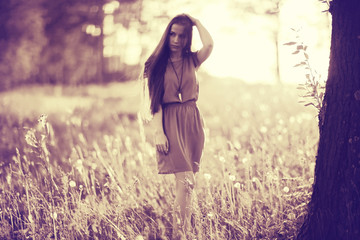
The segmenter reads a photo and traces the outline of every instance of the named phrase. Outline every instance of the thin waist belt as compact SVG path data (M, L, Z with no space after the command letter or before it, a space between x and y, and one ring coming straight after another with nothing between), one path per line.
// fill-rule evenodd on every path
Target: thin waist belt
M192 106L196 107L196 100L194 99L190 99L192 100L189 100L185 102L175 102L163 103L162 106L163 109L171 106L177 106L175 105L182 106Z

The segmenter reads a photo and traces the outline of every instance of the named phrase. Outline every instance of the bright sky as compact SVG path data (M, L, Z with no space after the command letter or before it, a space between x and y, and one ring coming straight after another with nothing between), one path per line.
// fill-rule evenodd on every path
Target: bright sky
M229 9L226 1L214 0L199 1L197 5L192 1L187 4L177 1L170 1L165 5L161 2L154 0L144 0L143 5L143 14L142 18L150 24L151 34L139 37L136 22L130 30L124 28L121 24L111 25L112 16L105 18L105 30L109 32L116 31L115 38L105 39L105 47L104 52L105 56L110 56L117 52L129 64L138 64L142 46L148 46L149 53L154 49L169 21L165 19L156 20L153 15L160 11L153 10L164 8L169 16L174 16L180 13L188 13L199 19L212 35L215 43L213 52L209 59L203 64L202 69L216 76L237 78L250 82L260 82L275 83L276 52L272 29L276 29L275 18L264 17L260 15L248 14L244 17L236 13L236 9ZM294 46L290 47L282 44L292 41L296 41L296 33L290 29L302 29L299 33L302 41L307 45L311 63L322 76L326 77L329 59L330 37L330 23L327 14L322 12L327 8L326 4L322 4L315 0L283 0L280 13L279 39L280 69L282 81L286 82L299 83L304 82L304 71L299 68L293 68L293 66L303 60L302 56L290 54L294 51ZM201 46L198 34L194 31L193 47L197 49Z
M212 34L215 43L215 47L211 56L203 66L209 73L219 76L229 76L251 82L276 82L275 68L276 66L276 53L274 40L271 37L273 24L269 22L269 17L263 17L254 15L245 20L239 19L231 19L224 5L214 4L205 7L201 15L201 19ZM296 41L296 34L290 28L300 29L300 37L308 47L311 62L316 70L322 73L323 77L327 75L330 42L328 22L326 14L320 11L326 9L326 5L322 5L314 0L286 0L281 9L280 20L280 33L279 37L280 45L280 65L281 77L284 82L292 82L299 83L304 81L304 72L299 68L293 68L293 66L303 60L301 56L290 54L294 51L294 47L284 46L285 42Z

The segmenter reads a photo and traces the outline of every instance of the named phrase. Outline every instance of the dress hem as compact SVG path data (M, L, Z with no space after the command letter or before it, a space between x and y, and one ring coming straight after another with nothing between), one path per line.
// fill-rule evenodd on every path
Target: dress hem
M177 171L173 171L163 172L159 172L157 173L162 175L169 174L173 174L181 172L193 172L194 174L198 172L199 172L199 170L195 171L189 170L181 170Z

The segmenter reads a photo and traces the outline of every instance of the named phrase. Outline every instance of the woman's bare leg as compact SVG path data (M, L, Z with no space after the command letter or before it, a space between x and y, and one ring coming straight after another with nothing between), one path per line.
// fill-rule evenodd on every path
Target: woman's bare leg
M190 229L191 211L191 197L193 189L195 185L195 180L194 173L190 171L184 172L175 173L176 185L174 209L173 219L174 231L174 235L179 229L185 234Z

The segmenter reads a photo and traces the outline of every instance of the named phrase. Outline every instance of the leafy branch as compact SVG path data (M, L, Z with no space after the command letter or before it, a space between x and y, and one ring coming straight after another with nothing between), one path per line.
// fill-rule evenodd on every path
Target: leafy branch
M312 105L318 110L319 115L323 106L323 101L325 90L325 81L321 78L321 74L319 74L311 64L309 60L309 55L307 49L308 46L304 44L304 42L300 39L299 34L299 30L291 29L296 32L296 41L285 43L284 45L296 47L295 51L291 54L299 54L304 56L300 63L293 66L296 67L302 67L305 71L305 79L306 79L305 83L299 84L298 89L304 93L299 96L305 99L298 102L304 103L304 106L308 106Z
M327 4L329 6L330 6L330 2L333 0L318 0L319 2Z

